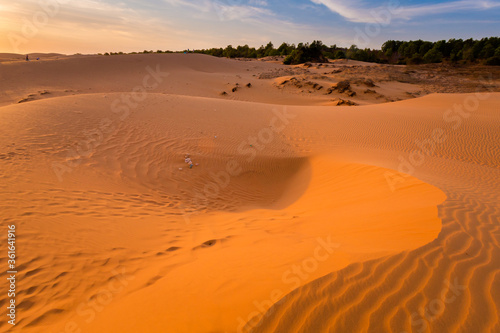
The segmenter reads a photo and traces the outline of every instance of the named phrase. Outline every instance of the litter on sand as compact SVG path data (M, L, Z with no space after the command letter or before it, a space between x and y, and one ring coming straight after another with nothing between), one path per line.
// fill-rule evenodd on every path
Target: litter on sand
M194 164L193 163L191 159L189 154L186 154L185 157L185 163L187 163L188 164L190 169L192 168ZM195 165L198 166L198 163Z

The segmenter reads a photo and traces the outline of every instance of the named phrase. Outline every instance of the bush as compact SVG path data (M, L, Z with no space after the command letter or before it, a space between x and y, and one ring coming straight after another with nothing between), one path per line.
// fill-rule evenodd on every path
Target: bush
M337 50L335 53L334 58L337 59L344 59L346 58L346 54L345 52L341 50Z
M223 52L223 56L229 58L233 58L237 57L237 53L236 49L233 48L232 45L228 45L224 50Z
M500 45L495 51L494 56L500 57Z
M280 56L280 52L278 50L274 49L269 52L269 56Z
M309 45L310 44L305 44L300 43L297 47L297 49L293 50L291 54L284 59L283 63L288 65L291 64L301 64L307 62L321 62L319 63L328 62L326 58L323 53L323 45L321 41L315 41Z
M301 58L297 55L297 51L295 50L291 52L293 53L289 55L284 59L283 64L288 65L295 64L297 60L295 60Z
M276 50L278 51L280 55L285 56L291 54L291 52L295 49L294 45L290 45L286 43L282 43L282 45Z
M485 63L486 65L495 66L500 66L500 56L494 56L489 58L488 58Z
M407 59L406 64L409 65L418 65L423 63L424 61L424 59L418 54L414 54L411 58Z
M434 48L430 50L424 55L423 60L427 63L438 63L442 62L443 54L436 49Z

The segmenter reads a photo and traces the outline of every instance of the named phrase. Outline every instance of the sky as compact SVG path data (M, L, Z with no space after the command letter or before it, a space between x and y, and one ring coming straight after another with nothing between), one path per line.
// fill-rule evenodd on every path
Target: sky
M276 47L283 42L291 43L308 42L319 39L325 44L349 47L354 44L361 48L379 48L387 40L413 40L420 39L432 41L454 38L476 38L499 36L500 28L500 0L462 0L440 1L416 0L287 0L124 0L120 1L102 0L0 0L0 53L32 53L36 52L73 54L77 53L88 54L110 52L127 52L147 50L180 50L245 45L258 47L272 41Z

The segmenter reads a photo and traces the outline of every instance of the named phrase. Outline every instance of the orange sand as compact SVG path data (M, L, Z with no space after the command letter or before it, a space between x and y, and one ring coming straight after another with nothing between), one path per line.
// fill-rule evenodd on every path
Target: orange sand
M500 332L499 315L500 273L498 180L500 176L499 93L433 95L395 103L349 107L322 106L325 97L288 93L272 87L274 80L258 80L258 74L282 65L255 61L243 62L196 55L171 54L104 57L64 57L42 62L5 62L0 65L0 84L5 88L0 96L0 209L3 218L2 235L13 222L18 232L18 322L13 329L2 315L0 331L18 332L464 332ZM187 152L198 166L190 170L183 160ZM7 303L6 293L0 293L2 308ZM5 280L0 282L0 290L8 290ZM466 106L454 112L453 104ZM5 236L0 242L5 250Z

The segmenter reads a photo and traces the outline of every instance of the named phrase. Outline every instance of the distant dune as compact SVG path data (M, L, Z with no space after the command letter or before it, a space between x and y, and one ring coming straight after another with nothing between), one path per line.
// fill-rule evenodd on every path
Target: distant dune
M349 63L289 67L267 61L239 61L194 54L148 54L115 56L57 56L51 61L12 61L13 55L0 55L0 144L0 207L4 236L9 223L17 226L18 258L17 326L13 327L0 318L0 332L465 332L500 332L499 316L500 296L500 242L498 180L500 176L500 92L492 92L497 82L484 83L477 92L441 94L423 89L432 85L427 81L383 80L388 70L401 74L397 66ZM350 101L358 106L337 106L339 100ZM7 306L6 293L1 293L0 304ZM466 81L462 89L470 89L475 81ZM0 289L9 289L4 279Z
M62 54L52 53L29 53L28 55L30 60L35 61L38 59L43 61L50 60L57 60L59 59L69 57L67 56ZM0 53L0 63L9 62L11 62L26 61L26 54L3 53Z

